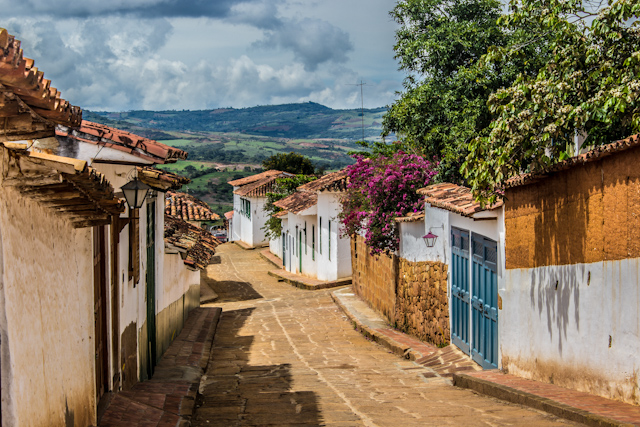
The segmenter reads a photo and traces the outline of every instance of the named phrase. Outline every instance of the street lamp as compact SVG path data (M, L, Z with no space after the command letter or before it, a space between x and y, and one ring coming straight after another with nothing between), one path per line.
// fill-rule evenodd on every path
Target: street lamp
M132 180L128 182L124 185L121 188L127 203L130 209L139 209L142 205L148 193L152 189L150 187L138 179L135 175Z
M438 236L434 235L430 230L423 238L425 242L427 247L431 248L434 247L436 241Z

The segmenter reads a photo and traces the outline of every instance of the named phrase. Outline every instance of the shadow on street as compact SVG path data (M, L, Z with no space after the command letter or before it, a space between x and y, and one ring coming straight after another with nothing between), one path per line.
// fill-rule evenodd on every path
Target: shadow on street
M252 426L275 425L297 425L322 426L316 394L311 391L291 391L292 377L290 364L268 365L252 365L247 362L252 345L260 345L253 336L242 336L237 334L255 309L248 308L223 312L217 330L207 371L207 378L202 395L198 395L195 414L192 420L192 426Z

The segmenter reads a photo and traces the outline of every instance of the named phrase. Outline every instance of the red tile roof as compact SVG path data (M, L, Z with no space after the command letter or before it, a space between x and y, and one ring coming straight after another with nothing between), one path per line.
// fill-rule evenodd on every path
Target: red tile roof
M343 170L325 175L316 180L309 182L298 187L298 190L305 191L345 191L348 178L346 170Z
M583 154L578 155L538 171L533 172L520 175L507 180L504 184L504 188L509 188L534 183L559 171L570 169L579 165L595 161L600 159L635 147L640 146L640 135L634 135L625 139L597 147Z
M437 207L457 213L461 215L470 217L477 212L494 209L502 206L502 199L490 206L482 207L482 205L474 199L471 189L469 188L449 183L439 183L417 190L418 194L425 195L425 201L431 205Z
M290 177L295 175L289 173L276 171L279 174L271 174L249 184L246 184L234 191L234 194L247 197L264 197L268 193L272 191L276 181L276 179L283 177Z
M56 133L58 136L71 138L85 142L104 146L128 153L146 160L156 163L161 164L174 162L178 160L187 158L187 152L166 145L150 139L146 138L124 131L104 125L83 120L80 128L57 127Z
M269 170L264 172L254 175L239 179L230 181L227 183L233 186L238 187L244 186L263 179L266 178L286 173L281 171L275 170Z
M313 192L296 192L291 195L273 203L277 207L284 209L285 211L297 214L317 204L317 193Z
M31 139L35 137L53 136L54 124L63 124L69 126L79 126L82 119L82 110L78 107L61 98L60 92L51 85L51 81L44 78L44 73L36 68L32 59L24 58L20 41L8 33L6 29L0 27L0 111L4 120L4 129L3 138L11 139L11 132L14 128L24 134L26 130L24 118L25 113L31 115L33 122L29 124L31 136L23 139ZM21 121L20 125L16 122L14 127L14 121Z
M402 217L396 217L394 220L397 222L405 223L412 222L416 222L424 220L425 216L425 212L409 212L406 216Z
M164 240L166 244L186 251L186 256L183 263L193 268L202 269L206 268L215 253L215 248L221 243L211 233L201 228L192 225L176 217L165 215Z
M231 220L233 218L234 212L235 211L228 211L230 212L226 212L224 215L227 220Z
M177 190L181 188L184 185L189 183L190 179L180 175L167 171L158 169L151 166L145 166L141 167L137 167L138 176L141 181L158 191Z
M179 192L167 191L165 198L165 214L180 218L186 221L207 221L220 219L219 215L213 212L209 206L204 202L188 194Z

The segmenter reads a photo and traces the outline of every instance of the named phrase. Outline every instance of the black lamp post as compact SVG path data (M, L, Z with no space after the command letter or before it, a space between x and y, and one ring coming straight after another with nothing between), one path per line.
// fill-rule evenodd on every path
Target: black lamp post
M142 182L135 177L120 188L123 193L130 210L131 209L139 209L142 205L151 187Z

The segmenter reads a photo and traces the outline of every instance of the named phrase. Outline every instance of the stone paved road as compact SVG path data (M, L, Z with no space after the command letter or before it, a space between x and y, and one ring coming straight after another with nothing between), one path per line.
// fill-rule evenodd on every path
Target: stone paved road
M347 426L440 426L449 425L472 426L524 425L531 426L574 425L541 413L477 395L468 390L456 389L440 378L425 378L430 369L399 358L361 336L353 327L331 299L328 291L306 291L278 282L267 274L271 266L259 258L258 251L244 251L231 243L217 248L222 262L208 268L209 284L221 299L214 305L223 307L223 312L216 334L206 376L201 383L201 397L191 424L195 426L264 426L268 425Z

